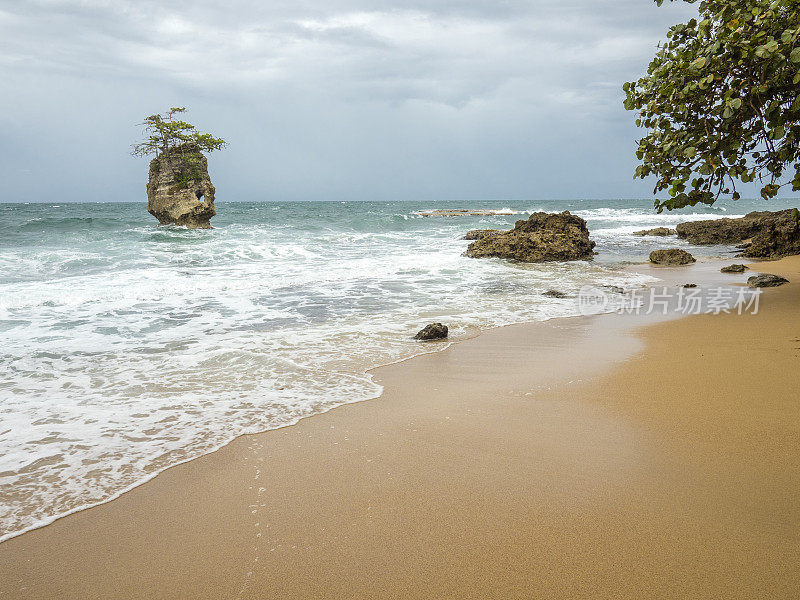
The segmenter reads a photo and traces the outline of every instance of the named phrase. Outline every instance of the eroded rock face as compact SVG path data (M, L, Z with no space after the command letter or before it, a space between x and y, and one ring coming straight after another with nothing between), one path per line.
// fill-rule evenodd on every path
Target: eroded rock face
M589 239L589 233L584 220L566 211L562 213L534 213L526 220L519 220L512 230L486 236L471 243L465 253L466 256L475 258L496 257L526 262L563 261L586 259L593 257L595 243Z
M762 274L748 278L747 282L749 287L753 288L772 287L776 287L790 282L788 280L780 276L769 274Z
M207 160L194 145L187 144L170 149L151 161L147 186L148 212L157 218L160 225L172 224L195 228L211 228L210 220L216 213L214 205L215 189L211 182L207 168Z
M657 227L657 228L646 230L642 230L634 232L633 235L640 236L666 236L675 234L677 230L664 227Z
M501 230L492 229L488 229L484 230L476 229L478 230L471 230L466 233L462 239L467 240L480 240L490 236L501 232Z
M750 239L749 243L744 246L741 256L752 258L763 258L776 259L786 256L800 254L800 223L791 215L790 211L782 211L781 216L764 222L759 232Z
M684 250L675 248L676 249L669 249L657 250L650 253L649 260L655 264L672 265L683 265L697 262L692 255Z
M685 239L694 244L743 244L741 256L753 258L777 258L800 253L800 224L792 215L792 209L775 212L766 211L749 213L743 217L735 219L724 218L716 220L681 223L676 228L679 238Z
M426 326L415 335L413 339L425 341L447 338L449 331L447 326L440 323L433 323Z

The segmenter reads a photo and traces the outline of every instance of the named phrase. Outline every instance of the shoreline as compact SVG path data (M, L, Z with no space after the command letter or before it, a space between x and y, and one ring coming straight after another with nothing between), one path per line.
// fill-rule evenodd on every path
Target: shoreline
M595 340L588 340L589 345L595 344L605 348L607 354L599 358L595 356L593 365L589 365L588 356L582 372L582 379L588 378L594 381L600 380L624 366L636 361L640 356L644 342L640 339L642 335L649 340L647 332L655 328L672 326L677 322L656 323L657 319L640 319L638 323L628 317L621 319L613 315L592 317L568 317L552 319L548 321L502 327L486 331L474 338L449 343L447 347L436 351L422 354L367 371L376 373L376 380L383 388L383 393L371 402L361 401L339 405L326 412L312 415L315 419L304 417L292 425L256 434L246 434L238 437L225 445L219 450L185 462L180 465L173 465L158 474L163 479L190 481L195 481L196 474L192 475L192 471L208 470L212 464L212 470L232 460L231 455L237 455L239 462L248 460L249 447L243 452L243 446L253 446L265 444L267 440L277 448L281 446L279 439L287 436L294 437L298 431L306 432L306 430L315 431L318 435L321 424L316 424L317 420L335 421L338 427L347 426L348 420L338 416L345 412L391 413L393 409L377 401L382 398L388 402L395 399L396 394L388 393L389 400L386 400L388 387L382 382L381 378L397 384L398 379L408 379L407 375L397 374L402 371L420 371L425 369L418 363L439 363L446 366L455 359L442 356L448 354L458 354L462 361L465 356L480 354L493 344L493 340L515 340L518 344L531 331L535 331L540 335L545 335L562 354L548 363L551 370L544 379L542 372L535 380L529 380L519 373L509 372L506 364L500 370L504 376L522 377L517 386L520 390L525 389L525 385L543 386L542 381L549 381L549 385L563 391L576 380L558 382L559 378L555 371L562 369L561 376L575 366L567 363L567 357L572 358L571 353L563 354L564 348L559 348L559 337L567 331L571 335L578 335L577 339L581 339L578 330L583 330L586 335ZM136 505L154 506L147 497L149 491L159 487L157 496L161 496L162 504L172 495L168 488L174 488L176 482L159 482L159 477L154 477L145 483L139 485L112 501L106 501L91 508L81 510L68 516L62 516L49 525L35 529L8 539L0 545L0 558L14 566L18 575L22 575L22 579L26 579L25 574L34 575L28 571L29 566L18 556L8 556L12 553L16 554L21 550L23 555L41 567L41 563L52 559L52 545L63 545L62 534L66 531L71 540L80 540L84 544L88 542L96 542L102 538L104 544L110 544L111 540L105 539L116 526L105 517L95 515L105 512L116 513L136 510ZM765 266L767 271L774 270L779 272L783 265L789 264L790 268L800 272L799 263L793 259L767 263L755 263L753 271L758 271L758 267ZM427 398L416 398L412 412L424 419L426 411L424 402ZM241 479L243 467L228 465L230 472L226 472L225 478ZM657 268L662 274L673 273L680 277L679 273L688 273L686 269L669 269ZM77 520L85 524L95 521L92 533L82 530L82 526L73 522ZM503 385L497 374L485 373L496 385ZM248 589L256 589L258 577L252 576L249 580ZM616 335L615 343L611 344L600 339ZM450 383L463 391L465 385L464 381ZM96 530L97 520L105 523L101 531ZM18 597L46 597L33 594L24 593ZM147 526L146 513L139 516L146 520L137 524ZM47 581L46 573L37 568L35 570ZM502 352L503 343L494 348L493 352ZM128 595L121 595L118 597L140 597L130 591ZM375 427L381 427L380 419L370 423ZM478 386L485 385L485 382L474 381L468 382ZM478 399L476 406L481 406L482 410L488 410ZM315 460L325 460L325 456L316 455ZM55 568L55 572L66 573L65 569ZM618 342L624 341L624 346L621 352ZM59 582L48 581L49 584L59 586ZM260 480L260 470L253 481ZM725 276L724 281L731 281L731 276ZM538 433L547 437L547 432L539 431ZM348 439L336 441L337 446ZM285 457L286 461L293 462L292 457ZM578 324L565 323L572 319ZM609 350L613 350L618 353L612 356ZM251 490L256 486L249 485L245 487ZM677 323L683 323L687 319L679 319ZM42 557L46 549L49 557ZM794 283L783 288L794 288ZM215 561L210 561L207 566L212 566ZM452 459L457 460L458 456L453 454ZM541 360L547 361L547 357L540 357ZM409 367L415 360L418 364ZM461 348L457 353L450 351ZM229 593L231 588L227 588L225 594ZM462 349L466 345L470 347L466 350ZM722 261L713 263L718 266ZM589 374L585 370L591 367ZM8 549L15 545L17 549ZM0 586L0 595L4 592ZM201 594L194 597L206 597ZM62 560L68 557L61 555ZM229 498L233 504L237 502ZM270 479L265 474L265 480ZM37 581L35 585L42 586ZM126 507L119 507L123 503ZM59 533L53 530L60 529ZM15 593L21 592L18 588ZM242 520L240 515L237 520ZM187 555L186 560L191 560ZM694 319L699 317L688 317ZM431 374L427 373L429 379ZM208 539L204 538L207 544Z
M105 499L77 507L10 534L0 535L0 545L7 541L48 526L66 517L110 503L141 486L146 484L166 471L192 462L219 451L245 436L258 435L296 426L302 420L325 414L330 411L346 405L379 400L383 394L383 387L378 384L381 390L377 395L353 401L345 401L330 406L321 411L298 417L292 422L252 432L239 433L214 448L156 470L145 478L129 485ZM446 351L455 344L476 339L489 332L515 327L550 323L575 319L587 319L615 315L614 309L594 314L575 314L560 316L555 316L533 321L519 321L477 330L461 338L419 343L423 346L436 346L436 349L416 353L370 367L358 374L368 376L374 382L372 375L383 368L401 364L419 357ZM640 275L646 275L658 278L658 281L642 285L642 289L657 288L659 283L667 283L660 277L666 275L681 275L686 269L680 267L657 265L647 262L624 265L622 270ZM703 268L701 275L707 283L711 281L723 283L731 277L716 277L716 270L710 272L706 267L726 263L728 258L702 258L693 266ZM631 327L632 331L646 323ZM648 321L656 321L651 316ZM680 318L678 315L670 318Z
M159 475L170 469L181 466L219 451L243 436L256 435L295 426L302 420L323 414L345 405L378 400L383 393L382 389L377 395L327 406L323 410L298 417L293 421L257 431L238 433L226 441L210 449L155 470L147 476L121 489L105 499L75 507L14 532L6 534L0 533L0 545L10 540L48 526L66 517L110 503L141 486L146 484ZM612 314L612 310L594 315L573 314L552 316L536 320L517 321L482 329L476 329L460 338L429 342L419 342L424 346L436 346L437 349L420 351L385 363L381 363L354 374L358 376L368 376L372 382L372 373L385 367L403 363L421 356L445 351L455 344L475 339L488 332L504 328L544 323L567 319L577 319ZM653 267L647 263L639 263L625 266L620 270L638 274L642 271L648 270L653 271ZM643 284L643 289L650 285ZM655 277L655 272L649 274Z
M62 519L81 512L95 508L114 501L124 495L149 482L170 469L178 467L220 451L238 439L247 436L264 434L297 425L301 420L320 415L345 405L378 400L384 391L381 386L381 391L376 396L329 406L321 411L298 417L294 421L273 427L252 432L239 433L227 441L196 456L184 459L155 471L147 477L130 485L115 493L108 498L72 509L10 534L0 535L0 545L7 541L48 526ZM369 375L372 371L401 363L425 355L445 351L453 344L480 336L483 330L472 336L457 340L440 343L442 347L437 350L415 354L364 370L362 375ZM509 324L501 327L515 326L519 324ZM553 317L557 318L572 318L570 317Z

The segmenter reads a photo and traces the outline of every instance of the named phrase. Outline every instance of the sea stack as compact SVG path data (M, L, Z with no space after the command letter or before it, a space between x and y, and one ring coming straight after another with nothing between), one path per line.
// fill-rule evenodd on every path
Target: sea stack
M151 161L149 169L149 179L147 184L148 212L157 218L160 225L174 224L194 228L211 228L210 220L216 213L214 205L215 189L209 177L206 158L195 144L188 143L173 147L163 152Z

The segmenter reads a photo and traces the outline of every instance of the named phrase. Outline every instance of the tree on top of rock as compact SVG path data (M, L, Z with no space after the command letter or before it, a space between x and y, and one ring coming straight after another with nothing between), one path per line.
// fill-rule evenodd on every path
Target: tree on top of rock
M761 195L766 199L774 197L782 186L790 183L794 191L800 190L800 5L797 0L704 0L699 3L699 17L672 27L667 34L668 41L660 46L644 77L637 81L624 83L625 109L638 111L637 126L647 129L647 135L638 142L636 178L656 177L655 193L668 189L669 199L654 202L658 212L704 203L711 204L722 194L731 194L734 200L739 198L735 183L759 181L762 185ZM655 0L659 6L665 0Z
M187 112L185 107L173 107L164 113L149 116L140 124L144 127L145 139L132 145L132 155L137 156L160 155L174 148L181 147L188 145L193 146L201 152L211 152L222 149L227 145L225 141L208 133L201 133L190 123L176 119L176 115Z

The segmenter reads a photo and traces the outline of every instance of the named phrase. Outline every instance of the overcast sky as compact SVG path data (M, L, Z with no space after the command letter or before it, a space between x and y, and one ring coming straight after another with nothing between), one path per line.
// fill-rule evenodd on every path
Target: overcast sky
M680 2L659 8L650 0L446 0L440 2L372 0L236 0L232 1L0 0L0 176L3 182L0 201L144 201L147 161L128 155L143 117L176 105L189 106L188 121L229 141L229 148L209 158L218 200L436 200L649 197L652 184L632 181L638 132L622 105L621 83L641 76L669 24L687 20L697 7Z

